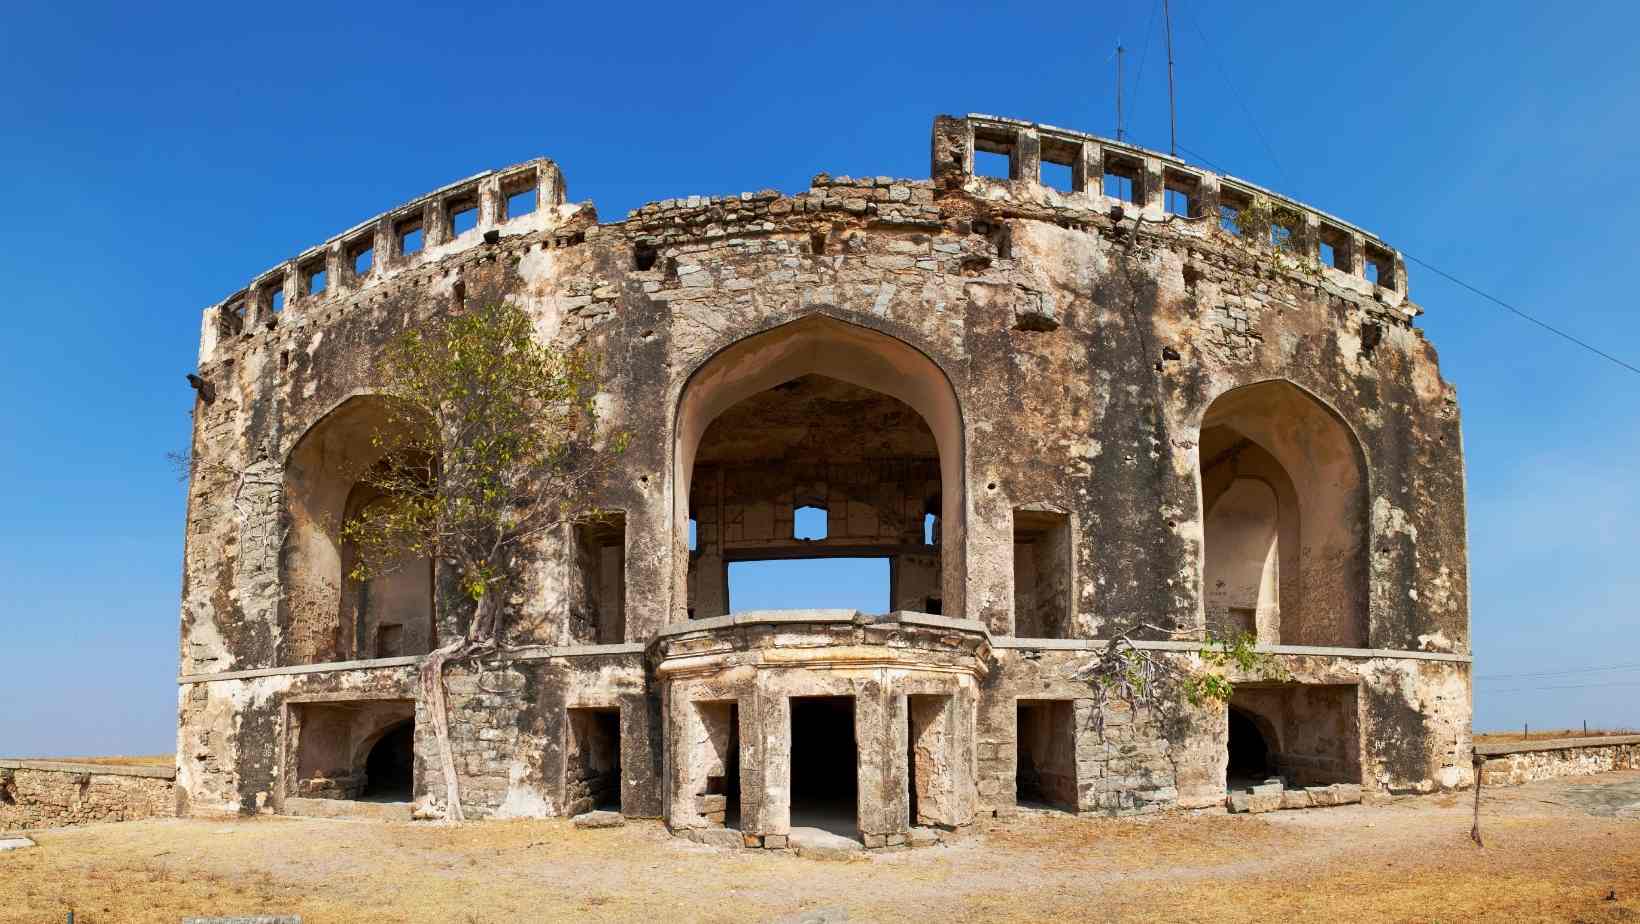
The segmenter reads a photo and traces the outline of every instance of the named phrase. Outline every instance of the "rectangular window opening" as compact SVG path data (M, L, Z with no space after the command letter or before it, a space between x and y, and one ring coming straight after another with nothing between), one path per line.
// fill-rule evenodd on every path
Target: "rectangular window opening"
M524 217L535 212L537 208L537 188L534 184L514 189L505 193L504 204L505 220L511 220Z
M1143 198L1143 164L1135 159L1112 153L1107 151L1104 156L1102 190L1105 196L1129 203L1140 204Z
M448 203L449 227L450 237L455 238L476 228L478 221L478 207L476 199L466 198L453 200Z
M370 272L374 265L374 248L373 237L355 244L349 251L348 263L355 278L363 278Z
M572 594L572 629L578 638L591 644L617 644L625 640L625 546L626 526L624 513L613 512L576 524L576 559L577 581Z
M400 223L397 227L396 237L398 252L401 256L408 256L420 252L423 247L424 238L421 219L417 218Z
M1219 227L1224 231L1239 236L1243 236L1242 215L1252 205L1250 195L1223 186L1220 193Z
M766 610L812 609L850 609L870 613L884 613L890 610L890 559L886 557L821 557L730 561L727 566L728 600L730 613Z
M274 313L282 312L285 305L283 280L267 285L263 292L261 298L262 304L270 311Z
M1346 272L1351 270L1350 249L1350 239L1348 234L1339 229L1323 224L1320 228L1318 239L1318 257L1322 265Z
M1167 170L1164 175L1164 207L1167 213L1188 218L1196 217L1200 214L1199 181L1194 177L1179 171Z
M1022 700L1017 700L1016 741L1016 799L1018 803L1072 811L1077 811L1076 756L1074 706L1070 700Z
M397 657L404 653L403 642L403 624L382 624L377 627L377 633L375 649L375 657L380 658Z
M1366 279L1376 285L1390 288L1394 288L1394 259L1392 255L1376 247L1368 246L1365 251L1364 270Z
M696 517L690 516L687 522L687 549L692 552L698 551L698 522Z
M1053 511L1015 509L1014 517L1014 636L1025 638L1069 638L1072 550L1068 515Z
M1064 192L1082 192L1086 188L1081 168L1083 147L1077 142L1044 136L1040 143L1040 163L1041 183Z
M1017 179L1016 154L1016 132L1005 128L976 126L974 133L974 175L1000 179Z
M924 513L923 522L923 544L929 546L934 546L938 544L939 531L938 516L932 512Z
M327 275L324 263L314 263L302 269L303 294L307 296L316 296L324 293L327 287Z
M1042 185L1051 187L1063 192L1074 192L1074 186L1071 165L1044 160L1040 164Z
M567 712L565 762L565 790L566 814L575 815L597 810L619 812L622 808L621 779L621 733L619 708L569 708Z

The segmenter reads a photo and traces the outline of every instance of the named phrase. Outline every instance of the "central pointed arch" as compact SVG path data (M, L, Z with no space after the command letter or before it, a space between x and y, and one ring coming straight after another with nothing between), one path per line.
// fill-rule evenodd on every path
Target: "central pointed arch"
M941 559L941 586L945 615L961 617L964 604L966 486L964 476L964 432L961 408L954 388L942 369L926 354L895 336L823 315L813 315L746 337L719 350L699 366L686 383L679 398L675 417L672 489L673 521L673 589L672 620L683 619L687 595L690 516L689 501L697 454L709 425L733 406L757 394L805 376L822 376L892 397L915 411L933 434L938 453L942 490L939 504Z

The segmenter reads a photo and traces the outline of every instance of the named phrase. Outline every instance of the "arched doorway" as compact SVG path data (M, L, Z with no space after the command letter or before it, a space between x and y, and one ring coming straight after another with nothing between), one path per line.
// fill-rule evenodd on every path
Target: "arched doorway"
M811 316L731 344L702 365L687 383L679 402L674 468L674 619L717 616L739 608L728 591L728 577L737 562L850 557L887 560L889 588L877 609L940 610L961 616L963 508L961 417L954 390L939 368L924 354L886 334L823 316ZM937 544L930 543L926 514L938 510ZM804 608L795 596L792 602L758 608ZM690 524L694 524L695 550L689 550Z
M1276 772L1272 757L1274 753L1274 742L1268 740L1260 722L1250 713L1233 706L1228 709L1228 760L1226 772L1227 784L1231 789L1261 783Z
M414 719L396 724L385 731L369 750L365 763L366 781L361 797L364 801L409 802L413 797L414 763Z
M345 400L308 429L287 456L284 475L284 499L290 521L281 558L283 594L281 620L286 632L285 663L301 664L421 654L434 648L431 560L410 556L365 583L349 579L356 552L339 536L342 523L388 500L364 482L366 473L382 463L393 440L392 428L398 417L380 396L364 395Z
M1240 628L1253 629L1260 643L1348 647L1368 646L1367 478L1364 458L1354 435L1333 410L1290 382L1275 380L1237 388L1217 397L1203 416L1199 445L1204 538L1202 598L1208 627L1223 635Z

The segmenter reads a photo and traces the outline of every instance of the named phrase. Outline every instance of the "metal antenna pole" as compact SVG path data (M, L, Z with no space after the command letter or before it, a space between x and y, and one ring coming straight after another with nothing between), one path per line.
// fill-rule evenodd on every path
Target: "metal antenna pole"
M1122 101L1123 91L1123 58L1125 49L1119 42L1116 51L1116 139L1119 141L1123 140L1123 105Z
M1177 157L1176 128L1176 115L1174 81L1174 66L1169 4L1168 0L1163 0L1164 19L1168 57L1168 73L1170 124L1170 155Z

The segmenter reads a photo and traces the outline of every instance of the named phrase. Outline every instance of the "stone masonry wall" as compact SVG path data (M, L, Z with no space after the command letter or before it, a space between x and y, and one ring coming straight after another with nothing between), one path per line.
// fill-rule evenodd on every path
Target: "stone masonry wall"
M161 767L117 767L41 761L0 760L0 830L28 829L173 816L175 812L174 770Z
M1481 768L1483 785L1517 785L1542 780L1627 769L1640 770L1640 736L1568 739L1531 744L1475 746L1476 754L1487 758Z

